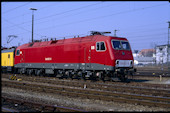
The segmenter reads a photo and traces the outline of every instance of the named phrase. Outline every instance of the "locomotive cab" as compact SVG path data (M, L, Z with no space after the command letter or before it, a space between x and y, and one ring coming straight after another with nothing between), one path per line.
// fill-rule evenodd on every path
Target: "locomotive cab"
M115 39L111 39L111 44L113 52L114 59L113 60L113 64L115 67L114 75L119 76L117 77L124 80L125 79L126 79L128 74L132 75L133 71L134 72L133 68L134 64L133 57L130 45L127 39L125 38L119 38Z

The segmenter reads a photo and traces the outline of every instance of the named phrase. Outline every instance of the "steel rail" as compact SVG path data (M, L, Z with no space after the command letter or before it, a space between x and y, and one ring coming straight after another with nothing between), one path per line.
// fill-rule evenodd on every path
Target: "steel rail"
M38 79L27 79L25 80L37 82L39 83L40 82L53 84L58 85L64 85L76 87L81 87L83 88L85 84L87 88L91 89L95 89L107 91L113 91L122 92L126 92L139 94L143 94L152 95L150 94L157 96L159 96L170 97L169 92L170 94L170 90L163 89L159 89L158 91L158 89L148 88L132 86L119 85L113 84L108 84L110 85L104 84L94 84L96 83L87 84L84 82L85 83L79 82L75 82L61 81L57 81L57 82L52 80L48 80L40 79L36 78ZM153 92L155 93L150 93Z
M4 112L12 112L12 113L16 112L20 113L18 112L20 111L12 109L4 107L1 107L3 113Z
M28 83L14 82L13 81L7 82L2 81L2 85L4 86L13 87L17 87L26 89L28 88L30 90L37 91L49 93L57 93L63 95L72 96L76 96L83 97L81 96L88 98L105 100L120 101L131 103L138 103L140 104L147 103L147 105L161 106L164 107L170 107L170 98L168 97L149 96L144 95L128 94L122 93L118 93L106 91L101 91L89 89L76 88L72 88L55 86L49 86L32 83Z
M16 74L18 75L16 76L24 80L33 80L39 82L40 80L43 81L51 83L54 81L58 83L58 82L62 83L61 82L67 83L65 82L72 82L76 84L80 84L85 83L90 84L94 84L93 82L78 80L67 80L59 79L55 77L49 77L33 76L28 76ZM108 82L104 83L100 81L96 81L98 82L95 82L95 84L108 85L118 84L119 85L126 85L130 86L131 84L131 86L135 85L136 86L151 87L153 88L153 87L155 88L170 89L170 85L166 84L157 84L143 83L139 82L141 83L133 82L133 81L130 83L126 83L118 82L114 83L116 82ZM9 78L10 75L4 74L2 74L2 77L5 78Z
M44 111L48 111L49 113L49 111L53 112L57 111L58 112L87 112L87 111L76 109L62 106L52 105L45 104L32 102L31 101L27 101L18 99L8 98L10 97L1 96L1 99L3 99L3 101L10 101L16 104L17 103L18 104L22 104L20 105L24 106L22 105L29 106L36 108L37 111L37 109L42 112Z
M143 83L139 82L141 83L131 82L132 83L127 83L115 82L117 83L113 82L108 82L104 83L99 81L92 83L94 82L75 80L67 80L59 79L55 77L45 77L35 76L31 76L19 75L18 73L17 77L23 79L23 80L27 80L38 81L36 82L42 81L46 82L53 83L53 81L57 82L58 84L58 82L63 83L61 82L66 83L67 81L67 83L71 82L77 84L87 83L90 84L94 84L98 85L96 84L105 85L113 85L117 84L123 86L124 84L124 86L126 85L131 86L135 86L133 85L137 86L141 86L146 87L144 86L149 87L159 88L166 89L164 88L170 89L170 85L168 84L157 84ZM9 78L10 75L4 74L6 75L2 74L2 77L5 78Z
M146 88L138 86L139 87L133 86L118 85L116 84L99 84L93 83L87 84L84 82L85 83L79 82L75 82L69 81L71 82L65 81L58 81L50 80L35 78L37 79L27 79L25 80L37 82L40 83L40 82L53 84L56 85L63 85L75 87L79 87L83 88L85 84L88 89L94 89L98 90L107 91L122 92L139 94L148 95L159 96L170 97L170 90L164 89L160 89Z

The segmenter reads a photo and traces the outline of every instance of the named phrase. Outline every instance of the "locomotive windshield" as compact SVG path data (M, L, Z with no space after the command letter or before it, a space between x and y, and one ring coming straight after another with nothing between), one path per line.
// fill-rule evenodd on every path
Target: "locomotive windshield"
M128 50L130 50L130 47L128 42L122 41L121 42L123 49Z
M112 45L114 49L119 50L130 50L130 46L128 42L129 41L116 40L112 40Z

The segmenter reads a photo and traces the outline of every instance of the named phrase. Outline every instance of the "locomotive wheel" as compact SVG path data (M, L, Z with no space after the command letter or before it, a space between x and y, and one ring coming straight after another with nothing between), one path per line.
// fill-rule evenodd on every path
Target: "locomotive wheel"
M17 74L17 70L18 69L14 68L14 74Z
M73 75L71 73L70 75L69 73L69 77L71 80Z
M21 74L21 69L18 69L18 73Z
M82 73L82 78L85 82L86 81L85 74L86 73Z
M35 69L34 72L34 76L37 76L37 71L39 70Z
M43 73L41 73L40 76L43 77L46 75Z
M101 76L101 79L104 83L105 81L105 75L103 73Z
M41 71L40 70L36 70L36 75L39 76L40 76Z
M33 70L31 69L28 70L28 75L32 75Z
M73 77L72 72L73 71L69 71L68 74L68 78L71 79L72 79L72 75Z
M90 74L90 80L92 81L96 81L96 77L93 72L91 76Z
M19 69L18 72L19 70L19 74L23 74L23 69Z
M40 71L40 76L45 76L45 71L46 70L42 69Z
M26 75L29 75L29 70L27 68L26 73Z
M37 69L34 69L32 74L34 75L32 76L36 76Z
M83 75L82 71L78 71L77 74L78 81L80 78L81 80Z
M126 80L124 73L121 77L120 75L120 80L123 82L127 81Z

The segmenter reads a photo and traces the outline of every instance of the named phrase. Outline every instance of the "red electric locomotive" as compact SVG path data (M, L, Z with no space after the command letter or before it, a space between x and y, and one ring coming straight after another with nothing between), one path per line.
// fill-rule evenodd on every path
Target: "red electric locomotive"
M133 58L131 48L127 39L125 38L121 38L109 36L105 36L100 32L92 32L92 35L84 37L80 37L60 40L55 40L40 42L34 42L25 44L17 48L15 54L15 60L14 65L16 73L25 73L31 75L31 74L40 75L48 74L49 75L54 75L58 77L82 78L84 79L88 78L92 79L95 78L99 78L105 81L105 77L113 79L114 78L119 78L124 81L127 77L125 76L133 72Z

